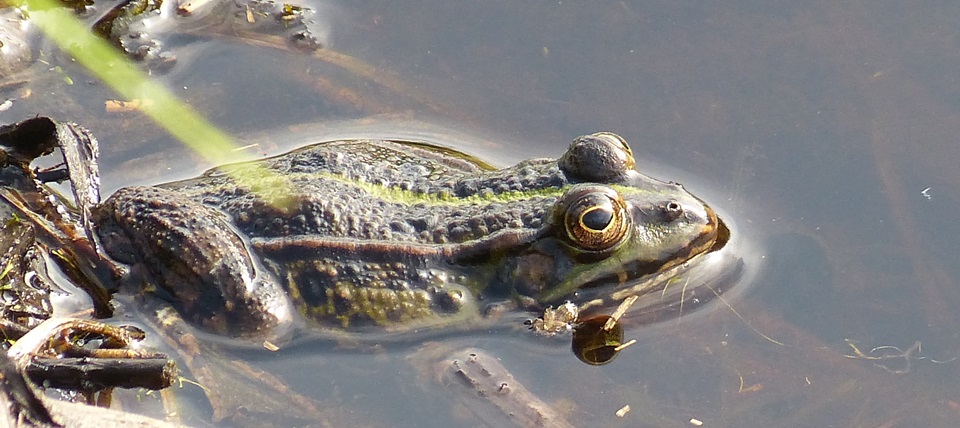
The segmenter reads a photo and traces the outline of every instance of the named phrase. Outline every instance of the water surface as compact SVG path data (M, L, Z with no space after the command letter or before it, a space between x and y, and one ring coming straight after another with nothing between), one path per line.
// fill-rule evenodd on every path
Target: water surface
M304 141L353 135L425 135L504 165L533 156L558 156L574 136L602 130L620 133L632 144L642 171L680 183L721 210L736 228L751 269L751 285L741 295L698 315L626 332L639 341L607 366L590 367L577 362L562 340L537 339L516 328L430 338L445 347L475 346L497 355L519 380L578 426L689 426L692 418L711 426L952 426L960 410L956 355L960 352L960 267L956 260L960 136L960 32L960 7L949 2L738 2L737 6L688 4L669 1L625 1L601 5L572 2L477 3L419 2L316 2L316 24L327 48L357 58L378 72L404 83L399 94L330 64L295 53L248 46L228 37L192 37L168 42L181 61L161 79L218 124L247 142L275 137L251 150L251 156L280 152ZM421 344L411 340L360 350L317 339L260 361L298 391L338 408L346 419L376 426L477 426L470 400L427 385L407 358ZM101 138L105 189L182 178L208 167L159 132L130 128L135 112L85 121ZM45 106L42 92L0 114L0 120L14 120L38 113L71 120L78 104L96 113L109 92L64 61L76 84L61 90L80 101ZM626 403L633 409L620 419L614 413Z

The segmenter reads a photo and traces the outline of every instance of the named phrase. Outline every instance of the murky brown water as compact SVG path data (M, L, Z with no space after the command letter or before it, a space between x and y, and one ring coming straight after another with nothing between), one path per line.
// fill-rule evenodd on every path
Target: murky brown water
M563 340L538 339L511 329L430 338L445 347L474 346L498 356L518 379L578 426L689 426L692 417L709 426L951 426L960 414L958 366L960 319L960 268L956 261L960 144L960 79L960 7L948 2L739 2L736 7L663 1L612 2L606 5L571 2L478 3L420 2L312 3L327 48L355 58L404 85L400 94L333 64L289 52L251 47L233 38L195 36L163 39L180 61L162 80L219 125L248 142L276 132L250 154L277 153L310 139L360 135L426 135L505 165L530 156L558 156L574 136L600 130L619 132L632 143L641 168L658 177L677 181L727 214L740 237L754 279L743 294L696 316L626 333L640 341L607 366L590 368L576 361ZM377 426L477 426L487 411L469 410L476 400L427 383L406 359L420 345L412 340L359 351L317 339L257 360L300 392L335 408L344 419ZM190 175L207 167L152 128L136 129L137 113L100 114L107 91L72 64L52 56L76 82L13 104L0 118L8 122L39 113L70 120L80 104L99 118L84 122L101 137L105 190L133 183L154 183ZM613 414L626 403L633 409L622 418ZM75 101L49 101L55 92ZM49 78L48 67L35 68Z

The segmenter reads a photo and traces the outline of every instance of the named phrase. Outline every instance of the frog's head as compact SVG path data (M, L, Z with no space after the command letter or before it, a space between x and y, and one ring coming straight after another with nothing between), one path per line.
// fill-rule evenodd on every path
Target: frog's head
M723 227L713 210L678 184L653 179L635 171L632 151L622 138L613 133L599 133L577 138L557 164L571 183L556 201L543 227L518 254L512 255L501 272L499 280L525 299L534 301L541 305L559 303L566 299L575 299L579 290L611 284L629 284L643 277L665 271L713 248Z

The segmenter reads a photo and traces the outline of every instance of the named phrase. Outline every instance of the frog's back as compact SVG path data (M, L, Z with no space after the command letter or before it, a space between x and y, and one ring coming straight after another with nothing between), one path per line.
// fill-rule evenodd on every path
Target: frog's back
M507 229L535 229L541 226L544 206L549 206L567 180L554 163L544 160L532 160L508 169L497 170L474 158L449 150L423 144L376 140L344 140L315 144L284 155L257 162L229 165L211 170L199 178L164 185L210 206L214 206L230 215L241 232L251 237L264 238L305 236L436 244L464 242ZM263 184L255 188L239 187L231 176L238 174L260 174L251 167L260 168L288 183ZM272 206L269 202L275 196L292 197L293 208Z

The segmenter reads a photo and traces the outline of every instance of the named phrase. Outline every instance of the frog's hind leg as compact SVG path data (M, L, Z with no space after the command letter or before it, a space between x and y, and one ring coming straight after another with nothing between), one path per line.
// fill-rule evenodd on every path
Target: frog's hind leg
M100 237L108 253L115 259L141 267L160 291L186 320L210 332L232 336L259 337L276 335L276 330L286 330L293 321L292 305L277 280L252 257L246 243L229 224L225 214L174 191L153 187L132 187L119 190L95 210L96 221L101 225Z

